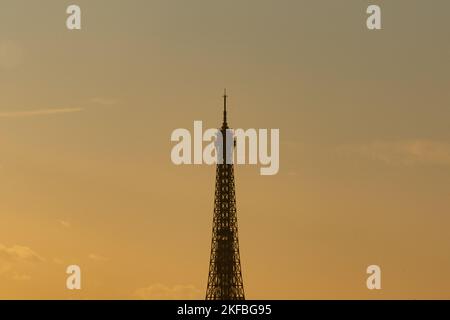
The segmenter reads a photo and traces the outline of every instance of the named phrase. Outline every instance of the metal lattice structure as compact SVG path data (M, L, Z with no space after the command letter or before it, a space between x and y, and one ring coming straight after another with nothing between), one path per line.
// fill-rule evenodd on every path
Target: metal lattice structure
M231 148L227 148L227 139L234 139L227 134L228 127L227 122L227 96L225 92L224 97L224 117L222 127L220 130L222 137L222 161L219 160L216 169L215 198L211 251L206 300L245 300L239 250L237 216L235 190L234 167L232 161L227 160L231 158L227 151L231 153L235 142L231 140Z

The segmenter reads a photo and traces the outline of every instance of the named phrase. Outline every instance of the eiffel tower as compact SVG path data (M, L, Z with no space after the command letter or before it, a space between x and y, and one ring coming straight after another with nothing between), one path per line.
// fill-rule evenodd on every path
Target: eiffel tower
M227 95L225 90L224 97L223 124L218 134L222 134L222 144L217 147L218 160L216 168L215 199L211 250L206 300L245 300L240 260L235 189L234 168L232 158L232 150L234 146L234 140L230 132L227 122Z

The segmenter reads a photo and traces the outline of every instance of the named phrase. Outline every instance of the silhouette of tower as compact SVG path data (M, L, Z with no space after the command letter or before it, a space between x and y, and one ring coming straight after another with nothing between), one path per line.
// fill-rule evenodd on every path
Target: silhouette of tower
M222 144L217 147L218 161L216 168L215 201L213 223L211 251L206 300L245 300L240 260L236 203L235 192L234 167L232 160L232 150L234 146L234 139L228 127L227 120L227 96L225 90L224 97L223 125L217 134L222 136Z

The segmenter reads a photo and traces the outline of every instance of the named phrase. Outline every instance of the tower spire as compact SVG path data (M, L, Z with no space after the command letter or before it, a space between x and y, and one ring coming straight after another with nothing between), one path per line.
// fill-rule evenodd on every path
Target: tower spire
M227 121L227 99L228 97L226 91L226 87L224 90L224 96L223 94L224 102L223 119L223 128L228 128Z

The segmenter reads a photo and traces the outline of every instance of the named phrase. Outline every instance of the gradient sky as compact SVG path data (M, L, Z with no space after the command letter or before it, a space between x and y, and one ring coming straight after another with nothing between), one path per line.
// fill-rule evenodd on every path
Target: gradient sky
M273 0L226 1L108 0L50 1L0 0L0 298L53 299L204 298L209 262L215 171L211 166L174 166L170 159L170 133L177 128L192 128L194 120L202 120L207 128L220 126L223 87L229 89L229 125L235 128L280 128L280 173L275 176L259 176L259 166L237 166L236 180L241 258L247 299L450 298L450 48L449 1ZM66 266L77 263L82 269L82 291L75 292L65 289ZM82 7L82 31L68 31L65 26L66 6L75 3ZM383 31L368 31L365 24L367 5L381 4ZM374 263L382 267L382 291L369 291L366 287L366 267Z

